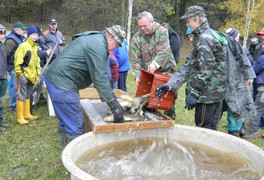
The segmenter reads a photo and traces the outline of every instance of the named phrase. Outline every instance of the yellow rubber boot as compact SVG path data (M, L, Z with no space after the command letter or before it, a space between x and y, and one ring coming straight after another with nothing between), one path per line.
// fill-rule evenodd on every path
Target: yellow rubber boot
M23 124L28 124L28 121L25 120L23 116L23 114L24 102L18 100L17 103L16 107L17 111L17 122L20 124L25 125Z
M31 115L30 110L30 99L25 99L24 104L24 118L30 120L35 120L39 117L37 116L35 116Z

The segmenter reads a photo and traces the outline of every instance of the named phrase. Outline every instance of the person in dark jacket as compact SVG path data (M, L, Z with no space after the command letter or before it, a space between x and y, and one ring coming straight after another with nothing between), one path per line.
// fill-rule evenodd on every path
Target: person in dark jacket
M242 121L237 121L232 112L231 110L227 105L227 119L228 121L227 130L229 134L239 137L244 135L245 131L244 124L244 120ZM246 77L248 78L243 80L245 81L244 82L248 88L250 88L252 87L253 79L256 77L254 71L253 73L252 68L248 68L248 71L245 71L241 70L243 78L244 76L245 78L246 74L251 75ZM237 42L239 42L240 36L240 35L239 31L235 28L229 28L224 32L231 37ZM253 59L253 58L247 49L243 48L244 54L245 52L247 59L248 57L248 64L252 64L254 60ZM250 98L251 98L248 93L247 97ZM226 104L226 102L223 103ZM249 91L247 92L250 93ZM252 102L253 98L251 101Z
M48 25L49 27L50 28L42 33L45 35L46 39L45 43L49 46L50 49L54 49L55 46L58 40L59 47L58 45L58 47L55 51L53 56L50 61L49 64L51 64L56 57L63 51L63 46L65 46L66 42L66 41L63 35L58 29L58 24L57 19L53 18L51 18Z
M5 43L6 47L7 65L7 71L8 71L10 76L8 88L9 98L9 108L11 111L15 111L16 107L17 95L17 81L15 76L14 65L14 55L18 47L25 39L23 35L26 33L27 27L22 23L18 21L13 26L13 28L11 32L6 38Z
M259 130L260 120L264 113L264 51L257 59L255 63L253 65L254 70L257 76L256 79L256 84L257 86L256 90L257 90L255 102L256 114L255 118L250 121L249 122L248 127L248 131L243 137L248 139L252 139L260 137L262 137L262 136Z
M6 33L6 30L4 26L0 24L0 132L5 131L9 126L9 125L3 122L3 116L4 102L7 86L8 82L7 81L7 66L6 53L5 46L3 43L4 38Z
M107 103L113 113L114 119L114 123L120 123L124 121L122 108L113 93L111 85L107 75L106 61L109 53L108 52L120 46L125 36L125 32L122 27L118 25L108 27L104 32L94 31L89 31L75 35L74 35L73 40L67 47L54 61L44 73L45 82L57 117L59 120L59 130L61 141L63 147L73 139L83 134L84 132L84 119L79 96L78 90L86 88L93 83L100 96L102 101Z
M180 59L180 38L176 31L172 29L172 28L168 23L164 23L162 24L167 30L168 28L169 39L171 48L176 64L178 64Z

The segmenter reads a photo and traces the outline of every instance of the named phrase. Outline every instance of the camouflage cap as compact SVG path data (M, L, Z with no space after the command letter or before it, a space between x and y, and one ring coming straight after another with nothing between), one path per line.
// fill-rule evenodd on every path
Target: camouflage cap
M125 30L124 32L124 28L119 25L114 25L110 27L107 27L105 28L107 31L108 32L115 38L120 45L120 47L126 35Z
M199 6L193 5L195 6L191 6L186 9L185 14L181 17L179 18L182 19L186 19L192 17L198 16L199 17L206 17L205 11L204 8L203 8Z

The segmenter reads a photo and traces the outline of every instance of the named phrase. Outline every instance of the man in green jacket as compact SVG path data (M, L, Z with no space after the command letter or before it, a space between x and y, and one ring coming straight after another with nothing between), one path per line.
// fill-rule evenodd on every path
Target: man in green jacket
M109 81L107 76L106 61L109 53L108 52L120 46L125 36L125 33L122 27L118 25L107 28L104 32L94 31L90 31L78 34L73 37L73 40L61 54L56 59L44 73L45 81L47 89L54 107L55 113L59 121L59 131L61 138L62 146L66 146L71 140L84 133L84 120L79 97L78 90L83 89L89 86L93 83L99 94L102 101L107 103L111 110L114 116L114 123L119 123L123 122L123 113L122 108L114 95Z

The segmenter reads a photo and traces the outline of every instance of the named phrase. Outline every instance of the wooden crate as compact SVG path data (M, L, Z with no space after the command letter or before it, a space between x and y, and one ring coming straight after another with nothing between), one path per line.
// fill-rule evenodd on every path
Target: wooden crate
M175 100L174 97L174 93L171 91L161 96L160 97L155 95L155 91L157 87L169 81L170 77L171 76L167 75L158 72L152 73L150 73L145 70L141 70L140 73L139 82L136 93L136 96L141 96L150 93L149 101L147 106L148 108L157 109L169 110L171 109L173 105Z
M167 116L160 110L154 110L156 115L162 116L163 120L153 119L148 120L146 121L138 120L131 122L117 123L113 123L105 122L101 116L97 111L92 103L97 101L101 103L99 95L96 90L97 89L92 88L88 88L80 91L81 104L83 112L84 112L85 116L85 132L87 132L92 131L96 133L109 132L122 131L141 130L145 129L164 128L170 127L174 126L174 120ZM114 92L117 98L121 95L126 93L120 90L114 90ZM106 103L102 103L102 109L104 107L103 106L107 106Z

